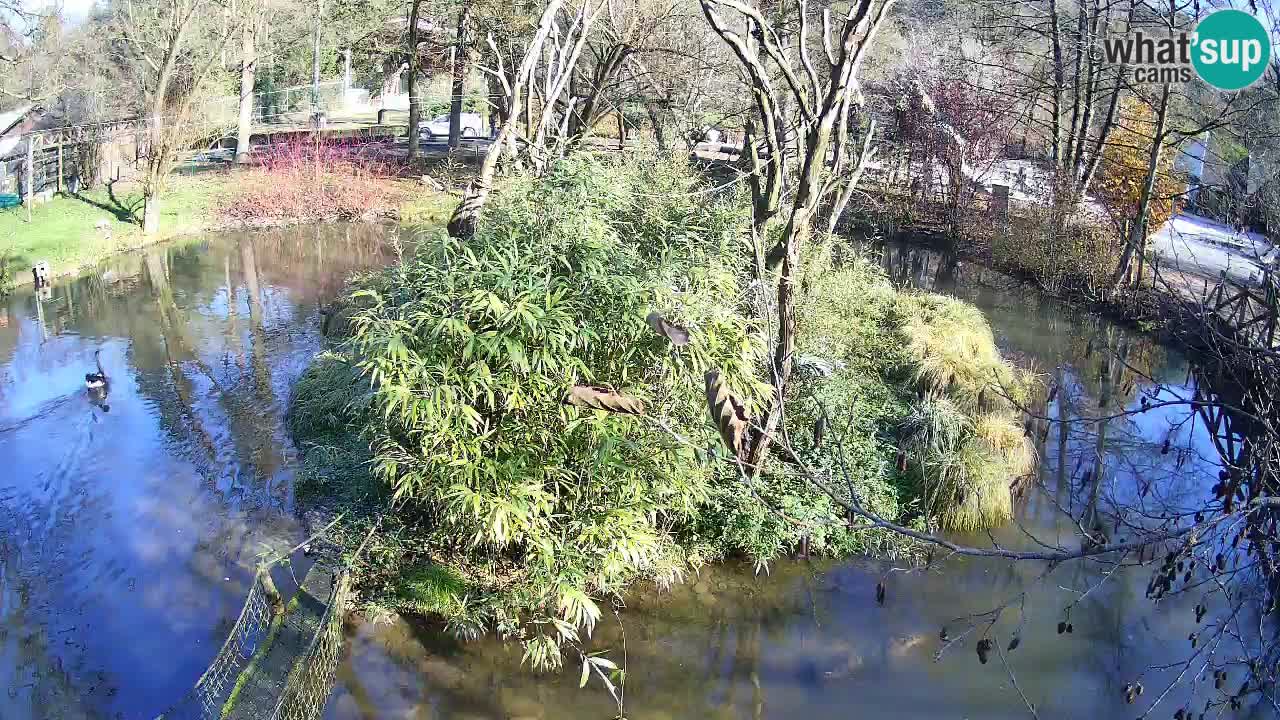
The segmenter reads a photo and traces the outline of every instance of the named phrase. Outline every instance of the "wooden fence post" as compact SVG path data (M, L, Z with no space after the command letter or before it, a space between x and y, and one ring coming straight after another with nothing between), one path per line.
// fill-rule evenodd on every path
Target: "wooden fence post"
M57 147L57 172L56 191L62 194L64 187L63 181L64 173L63 144L60 137Z
M25 166L25 191L26 219L29 224L32 220L31 207L34 200L33 185L34 148L35 136L28 136L27 141L27 150Z

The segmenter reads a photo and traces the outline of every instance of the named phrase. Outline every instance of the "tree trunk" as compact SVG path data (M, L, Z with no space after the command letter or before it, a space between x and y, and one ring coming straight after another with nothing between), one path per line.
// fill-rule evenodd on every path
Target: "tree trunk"
M142 222L144 234L153 235L159 233L160 207L160 200L167 162L163 125L163 96L158 96L153 106L149 132L149 148L143 186L144 205Z
M1156 126L1148 159L1147 170L1141 198L1128 240L1110 284L1112 290L1116 289L1128 274L1134 253L1145 246L1150 205L1158 172L1166 129L1170 91L1170 85L1164 84L1162 91Z
M246 19L243 31L242 60L236 152L235 157L236 163L246 163L249 157L253 111L253 93L255 82L256 61L255 46L256 18L251 17Z
M143 229L144 234L149 235L154 235L158 233L160 228L160 218L161 200L159 195L152 187L144 192Z
M666 154L666 145L663 124L656 103L646 103L646 108L653 130L655 139L659 153Z
M450 236L467 240L473 236L478 225L480 214L490 192L498 160L509 137L514 131L516 115L513 111L507 115L500 130L487 151L476 179L468 185L463 198L452 215L447 228ZM537 31L527 48L519 69L511 86L510 94L506 102L508 107L518 107L535 65L541 56L543 47L563 0L550 0L542 13ZM526 117L529 111L526 104Z
M324 0L317 0L317 9L313 42L312 75L312 112L318 112L320 103L319 91L320 75L320 62L321 36L324 8Z
M468 3L463 3L459 11L456 36L456 43L453 56L451 99L448 146L451 150L458 146L462 131L461 118L463 107L463 97L465 90L466 60L466 33L470 7Z
M801 252L800 248L811 236L813 219L822 198L826 153L839 108L828 106L805 134L801 168L790 213L780 241L782 258L777 288L777 333L772 361L770 382L775 394L763 423L762 432L754 434L745 459L746 470L751 476L760 472L776 430L782 418L786 388L791 376L796 345L797 316L796 311ZM833 105L840 106L843 101L834 91L830 96L837 96Z
M524 135L527 138L531 138L533 133L532 93L526 93L524 98L523 107L523 113Z
M411 161L416 157L419 147L419 130L421 111L421 101L417 87L418 73L417 50L419 42L419 16L421 0L412 0L409 22L408 75L409 108L408 127L408 141L407 158Z
M1048 11L1050 25L1049 29L1052 52L1053 76L1051 100L1051 151L1055 172L1061 176L1062 164L1062 129L1063 115L1062 110L1064 78L1065 72L1060 32L1058 0L1049 0ZM1062 188L1062 177L1055 180L1055 193Z

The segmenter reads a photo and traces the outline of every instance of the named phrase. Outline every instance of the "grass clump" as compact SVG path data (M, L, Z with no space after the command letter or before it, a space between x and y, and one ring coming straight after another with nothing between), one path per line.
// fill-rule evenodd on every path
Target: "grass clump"
M901 298L902 329L907 341L906 348L913 366L913 379L924 394L947 396L969 410L985 412L1007 406L1008 398L1024 405L1029 398L1030 385L1022 374L1002 357L985 317L976 307L955 298L932 294L903 294Z
M850 461L837 466L834 447L826 449L818 466L830 469L829 484L838 488L849 474L863 496L871 498L868 488L884 488L884 516L948 530L974 530L999 526L1013 517L1012 482L1032 471L1035 453L1020 426L1018 406L1026 406L1034 389L1033 377L1003 359L985 317L973 306L946 296L899 291L892 286L881 270L857 254L834 258L820 250L809 273L809 291L800 313L800 352L839 362L832 377L803 385L794 416L806 424L816 423L824 408L828 425L838 432Z
M908 362L905 367L919 395L900 433L903 448L910 457L926 515L944 529L967 532L995 527L1011 520L1013 511L1012 481L1030 474L1035 464L1034 450L1019 421L1022 407L1027 406L1036 385L1033 375L1014 366L1001 356L986 318L975 308L956 299L930 294L904 294L899 309Z

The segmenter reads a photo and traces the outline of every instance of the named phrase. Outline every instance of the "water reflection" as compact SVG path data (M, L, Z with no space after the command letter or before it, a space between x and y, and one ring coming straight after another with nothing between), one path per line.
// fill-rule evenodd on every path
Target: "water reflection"
M6 689L0 716L8 719L152 717L181 696L206 667L238 612L258 553L299 539L292 504L294 453L282 425L289 387L318 347L318 306L333 295L351 270L383 263L387 250L379 228L318 227L217 237L160 246L117 259L76 280L59 282L43 296L28 289L14 294L0 309L0 506L0 686ZM94 405L85 390L84 374L93 370L96 350L110 382L105 401Z
M712 568L671 592L641 591L629 596L617 622L605 617L594 643L627 666L626 717L634 719L759 717L1027 718L1030 714L998 658L979 664L972 641L955 646L935 662L943 625L958 633L967 625L956 619L1011 603L994 624L1001 650L1015 629L1023 641L1007 658L1020 687L1041 717L1134 717L1142 709L1124 704L1122 687L1141 674L1146 687L1162 690L1178 673L1150 667L1185 657L1197 597L1176 597L1156 607L1145 596L1147 573L1118 571L1096 562L1069 563L1042 577L1040 565L949 557L927 571L903 572L867 560L824 564L779 562L768 576L754 577L748 568ZM963 297L986 311L1002 349L1060 389L1036 410L1063 422L1032 427L1042 460L1040 474L1025 493L1016 525L965 542L1016 548L1036 548L1031 534L1048 543L1078 543L1077 520L1118 540L1147 519L1192 507L1215 481L1220 462L1208 431L1185 407L1163 407L1133 416L1105 417L1195 389L1187 358L1142 336L1039 296L993 271L900 245L875 250L896 282ZM386 718L608 718L617 710L603 690L578 690L576 672L538 677L521 668L519 649L490 639L459 645L434 628L383 618L354 624L339 682L325 713L330 720ZM1190 683L1169 692L1166 717L1188 697ZM875 604L875 584L886 577L889 599L883 608ZM1073 623L1071 635L1055 632L1061 619Z

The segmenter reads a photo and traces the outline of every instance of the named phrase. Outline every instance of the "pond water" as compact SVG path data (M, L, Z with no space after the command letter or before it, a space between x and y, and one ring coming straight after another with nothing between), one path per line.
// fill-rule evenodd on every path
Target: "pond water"
M128 255L80 279L59 282L46 297L26 288L4 302L0 316L0 683L0 718L150 718L183 695L215 654L243 600L257 557L302 539L291 496L295 454L283 428L289 388L319 345L319 309L352 270L385 262L390 250L379 229L335 227L224 235ZM1100 565L1070 564L1036 583L1040 566L951 558L911 573L868 561L776 563L765 576L741 567L710 568L669 592L642 590L599 626L593 643L627 668L625 714L634 720L674 718L1028 717L1022 694L1043 717L1134 717L1140 710L1123 704L1120 687L1149 666L1184 656L1194 600L1177 599L1155 608L1144 597L1146 575L1122 572L1105 579ZM518 649L492 639L461 645L438 630L388 618L356 619L325 715L332 720L362 718L610 718L618 709L598 684L579 691L576 670L548 676L522 670ZM898 281L960 295L986 310L1004 348L1063 387L1045 413L1068 420L1136 404L1152 376L1170 392L1187 390L1191 367L1176 351L1041 298L993 272L953 264L928 253L895 246L881 256ZM1158 496L1168 503L1201 492L1214 481L1218 461L1203 426L1170 409L1105 423L1069 422L1040 439L1042 472L1019 510L1019 526L1044 538L1071 538L1072 525L1060 509L1106 508ZM1013 600L995 627L1002 640L1022 622L1022 645L1002 662L978 663L971 643L958 643L937 661L939 627L963 632L961 617ZM106 402L92 403L83 388L97 350L111 384ZM969 542L1029 547L1027 534L1013 526ZM1170 671L1147 671L1143 680L1152 693L1172 679ZM1072 601L1073 634L1058 635L1054 628ZM875 603L875 584L886 579L885 606Z
M685 718L1027 718L1029 702L1043 718L1133 718L1178 677L1178 669L1151 669L1187 658L1197 596L1168 599L1157 608L1146 597L1147 572L1115 572L1100 563L1069 563L1042 577L1043 565L952 557L911 573L872 561L777 562L766 576L735 566L706 569L670 591L644 590L632 594L614 618L606 614L591 643L627 669L623 710L630 720ZM1090 507L1110 530L1116 505L1166 508L1199 499L1215 481L1220 462L1203 422L1192 422L1186 408L1166 408L1105 422L1078 421L1138 407L1144 392L1153 399L1191 392L1191 368L1186 357L1145 337L1039 296L998 273L903 245L874 249L896 282L960 296L986 311L1002 348L1061 388L1044 414L1068 421L1037 437L1042 469L1020 507L1016 524L982 537L961 538L968 543L1034 549L1029 533L1045 541L1074 543L1074 526L1064 509L1078 517ZM557 675L537 675L521 667L519 647L493 639L461 644L435 628L383 617L358 620L349 626L347 653L325 715L329 720L404 718L467 720L510 718L589 719L615 718L619 708L598 682L579 690L577 665ZM1000 651L1016 630L1020 647L982 665L973 650L982 628L938 657L944 625L954 638L972 624L963 617L1007 605L994 628ZM1190 694L1191 680L1183 678L1153 716L1169 718ZM1125 705L1122 687L1139 676L1147 690L1137 705ZM884 578L887 602L877 605L874 587ZM1246 707L1238 716L1269 717L1268 711ZM1059 621L1071 621L1071 634L1058 634Z
M319 345L318 306L336 292L350 271L384 262L386 249L380 229L335 227L224 235L153 248L117 259L76 280L60 280L44 294L25 287L0 303L0 689L0 718L11 720L66 718L153 718L187 691L209 664L239 611L259 554L288 547L303 538L293 513L292 488L295 454L282 424L290 387ZM110 388L104 402L91 403L84 384L98 351Z

